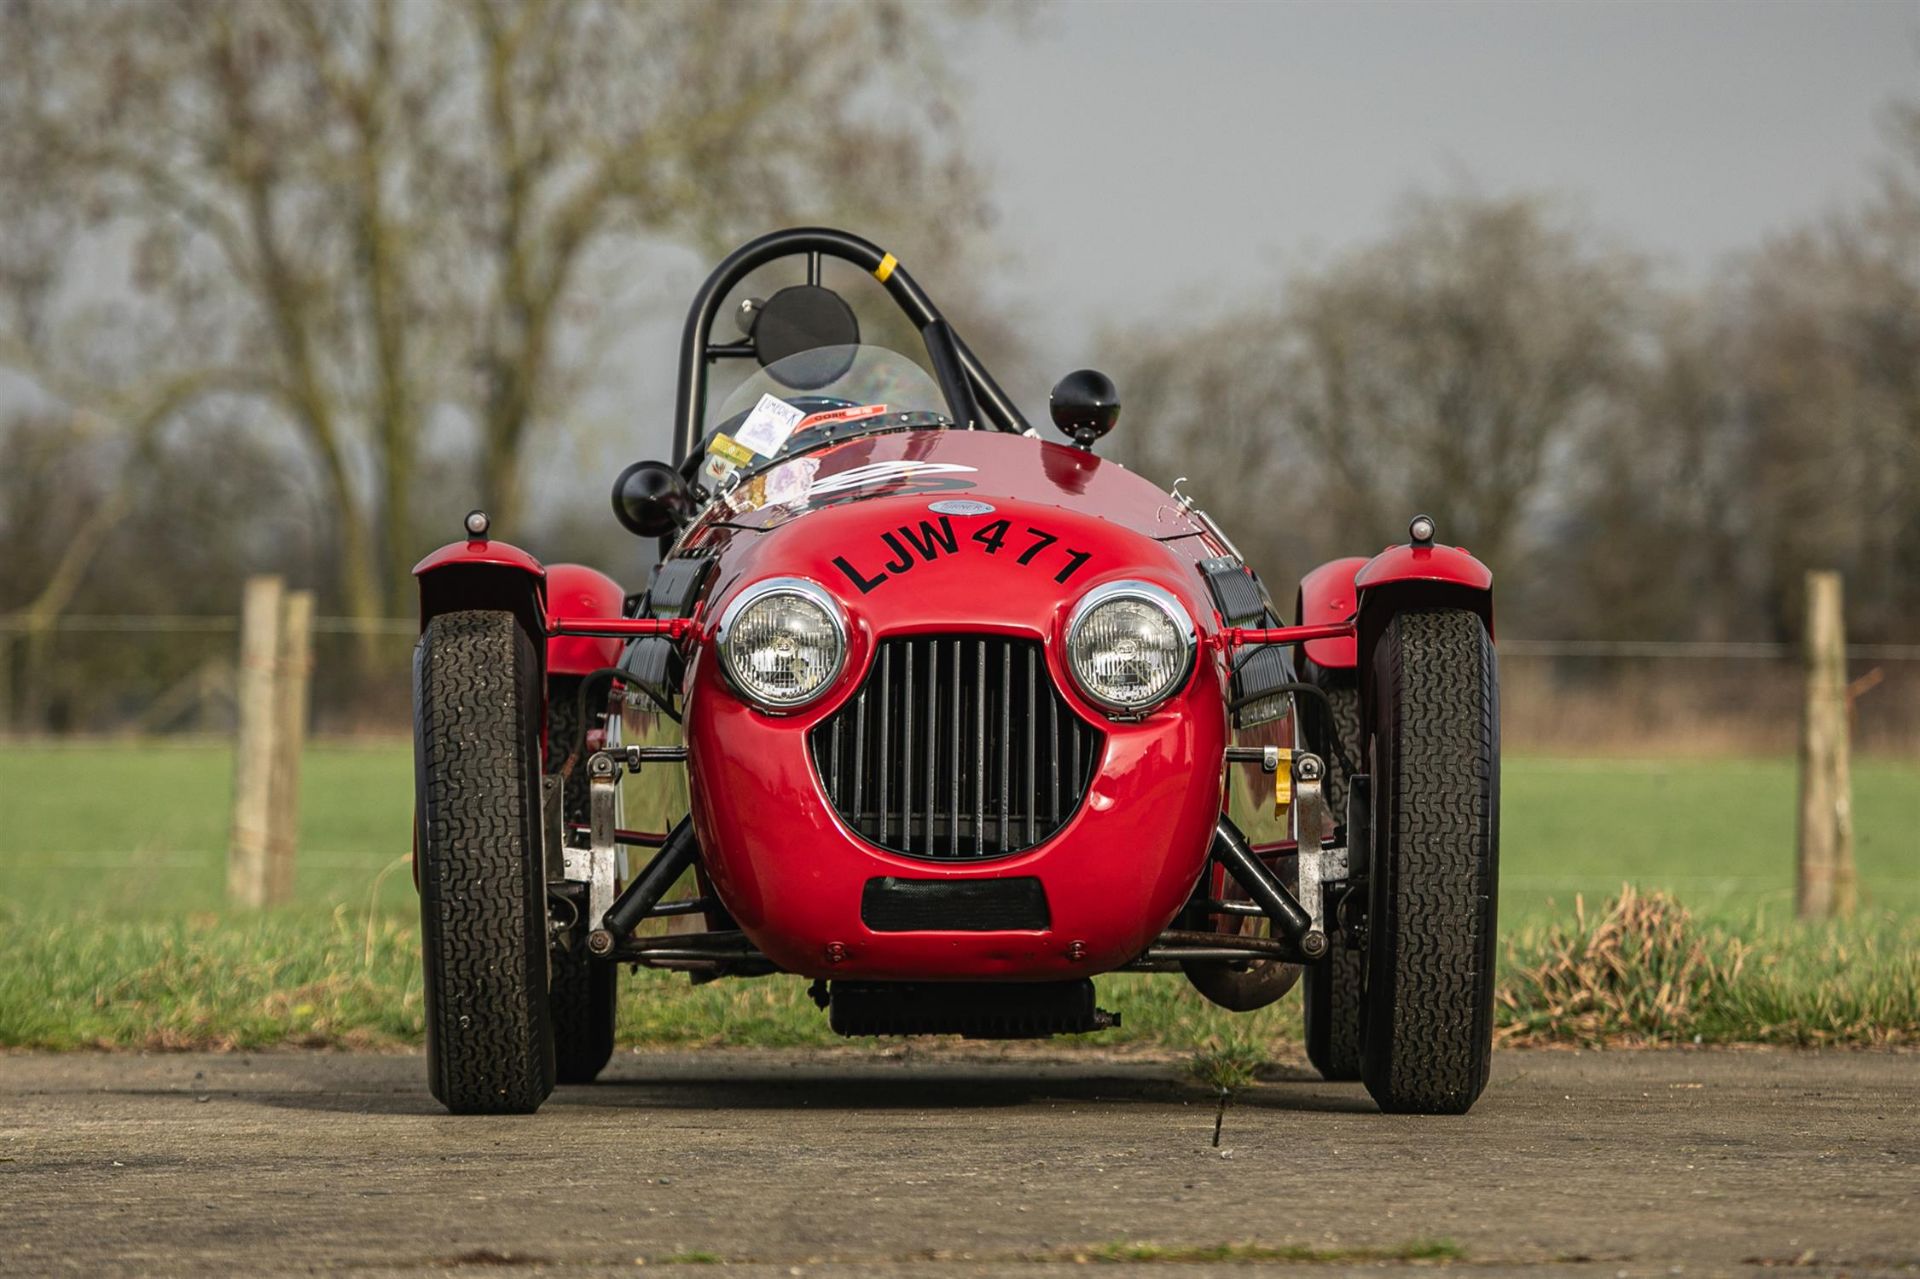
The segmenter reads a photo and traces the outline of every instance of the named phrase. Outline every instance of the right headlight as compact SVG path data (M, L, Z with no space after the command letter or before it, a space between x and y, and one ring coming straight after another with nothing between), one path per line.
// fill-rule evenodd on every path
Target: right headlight
M1069 618L1066 634L1068 665L1079 687L1088 699L1113 713L1124 716L1140 715L1172 694L1184 683L1194 661L1195 628L1185 609L1170 592L1144 581L1117 581L1097 586L1080 601Z
M745 697L767 709L786 710L809 702L829 689L846 658L846 628L837 603L817 584L798 578L774 578L754 585L737 597L723 613L716 638L719 651L728 678Z

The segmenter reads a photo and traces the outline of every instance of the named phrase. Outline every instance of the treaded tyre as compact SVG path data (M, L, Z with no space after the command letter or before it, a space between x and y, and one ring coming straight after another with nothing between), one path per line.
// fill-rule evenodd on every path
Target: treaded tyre
M614 1048L618 977L617 964L593 961L583 950L553 949L550 1000L558 1084L592 1083L609 1061ZM580 726L579 677L556 677L548 680L546 771L556 773L574 748ZM566 781L563 799L564 821L583 825L588 822L589 791L584 754Z
M415 650L416 770L428 1078L432 1094L455 1114L531 1113L554 1087L555 1064L548 998L548 926L540 828L540 691L533 644L512 614L502 611L462 611L433 617Z
M1491 1055L1499 784L1497 669L1491 639L1478 616L1462 610L1437 609L1403 613L1390 620L1372 655L1374 717L1371 750L1374 815L1363 1070L1365 1085L1384 1112L1457 1115L1468 1110L1486 1085Z
M1325 1080L1350 1081L1361 1079L1361 1005L1365 954L1347 945L1332 918L1328 919L1329 951L1321 961L1307 965L1302 994L1307 1058ZM1338 737L1350 756L1361 750L1360 712L1357 676L1351 671L1330 670L1303 658L1302 678L1325 691ZM1332 813L1344 820L1347 810L1348 776L1330 749L1326 712L1314 698L1298 698L1304 747L1320 756L1326 765L1325 793Z

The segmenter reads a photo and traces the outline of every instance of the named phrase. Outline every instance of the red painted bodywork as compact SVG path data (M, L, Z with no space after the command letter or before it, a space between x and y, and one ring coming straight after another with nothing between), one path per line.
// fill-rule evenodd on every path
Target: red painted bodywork
M1483 592L1491 589L1492 571L1461 547L1396 545L1371 558L1349 557L1325 563L1302 578L1300 593L1300 620L1303 624L1330 623L1356 617L1363 594L1399 583L1438 582ZM1348 670L1357 666L1357 641L1351 629L1345 636L1307 641L1305 654L1320 667Z
M535 557L523 550L506 542L475 539L444 545L420 561L413 569L413 575L419 577L435 570L457 565L493 565L518 569L538 577L545 576L545 569Z
M685 713L693 817L712 886L753 943L783 968L809 976L880 979L1058 979L1102 972L1138 956L1184 905L1204 865L1222 797L1226 721L1224 653L1215 610L1193 563L1220 551L1203 530L1159 488L1087 452L1004 434L954 431L874 435L806 456L813 496L769 504L768 494L796 493L792 475L753 480L691 530L682 545L710 546L721 554L714 589L697 620ZM1025 854L967 864L904 857L866 843L842 823L822 789L808 747L808 731L857 689L880 638L957 631L1042 639L1057 686L1071 707L1105 733L1104 755L1080 811L1051 839ZM1201 641L1195 670L1183 689L1137 724L1109 721L1079 695L1061 660L1067 614L1085 590L1117 577L1150 581L1175 594L1196 621ZM711 646L716 621L739 590L774 575L810 578L843 602L848 622L849 656L832 690L788 716L766 713L742 701L727 684ZM875 876L960 879L1037 875L1048 897L1053 927L1044 931L871 933L860 921L861 890ZM897 556L885 533L905 548L923 520L951 534L956 550ZM940 516L928 504L959 497L991 504L993 512ZM851 489L834 487L901 462L923 468ZM998 550L990 549L991 525L1009 521Z
M1492 589L1492 571L1463 548L1436 545L1430 546L1397 545L1389 547L1368 561L1355 577L1354 586L1362 592L1391 582L1432 581L1451 583L1482 591Z
M583 675L618 663L623 641L605 634L584 635L577 632L588 624L622 620L625 592L610 576L585 566L567 563L545 566L523 549L503 541L474 539L443 546L417 563L412 573L421 579L437 571L455 569L497 569L526 574L532 597L528 610L548 636L545 647L546 672L550 675ZM570 634L555 618L577 623ZM489 606L498 606L499 595L488 599Z
M1340 622L1353 618L1357 611L1357 592L1353 580L1370 562L1364 557L1347 557L1327 562L1306 574L1300 583L1299 621L1303 624ZM1356 643L1350 632L1347 636L1310 641L1304 646L1307 657L1323 668L1334 669L1353 668L1356 664Z
M551 566L546 571L548 612L551 616L584 619L620 619L624 611L625 591L614 579L596 570L582 565L562 563ZM624 642L617 638L554 634L547 641L547 668L549 675L584 675L617 664ZM559 630L550 620L549 631Z

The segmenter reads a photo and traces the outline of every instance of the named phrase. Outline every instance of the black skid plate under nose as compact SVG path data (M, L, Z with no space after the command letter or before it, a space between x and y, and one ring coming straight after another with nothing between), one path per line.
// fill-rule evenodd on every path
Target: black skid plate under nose
M1120 1025L1120 1016L1095 1008L1093 981L1084 979L1073 981L1025 983L980 983L832 982L829 990L829 1020L833 1031L846 1036L930 1034L956 1034L971 1038L1041 1038L1057 1034L1090 1032Z

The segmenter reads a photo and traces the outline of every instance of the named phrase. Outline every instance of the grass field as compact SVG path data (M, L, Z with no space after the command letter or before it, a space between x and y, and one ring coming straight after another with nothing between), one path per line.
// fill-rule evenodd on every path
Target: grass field
M413 894L406 868L412 773L406 745L314 746L306 764L298 906L267 915L229 914L222 902L230 755L213 745L0 745L0 1045L390 1043L417 1040L420 1018ZM1793 765L1787 760L1626 761L1513 758L1504 764L1502 928L1507 937L1502 1019L1508 1035L1532 1039L1680 1038L1855 1042L1920 1039L1920 770L1910 761L1865 760L1856 765L1855 820L1864 911L1859 922L1827 930L1792 925ZM796 980L690 986L680 977L646 973L626 981L621 1033L629 1042L826 1042L826 1026ZM1295 999L1246 1018L1216 1013L1177 979L1119 978L1102 982L1102 1001L1125 1013L1126 1026L1095 1041L1174 1047L1297 1038ZM1625 883L1687 903L1691 918L1662 896L1635 898L1609 919L1599 909Z
M1794 770L1791 760L1669 760L1508 758L1503 769L1502 917L1512 925L1563 915L1577 893L1595 901L1625 882L1673 892L1701 914L1790 904L1794 853ZM201 745L126 746L0 745L0 903L35 913L96 908L122 918L220 909L222 900L231 762L225 748ZM365 905L377 875L408 852L412 781L410 749L405 743L362 747L317 745L307 753L298 895L314 906ZM1863 901L1870 906L1920 915L1920 764L1907 760L1864 760L1856 763L1855 827ZM382 909L412 913L413 893L403 868L388 875L378 899Z

